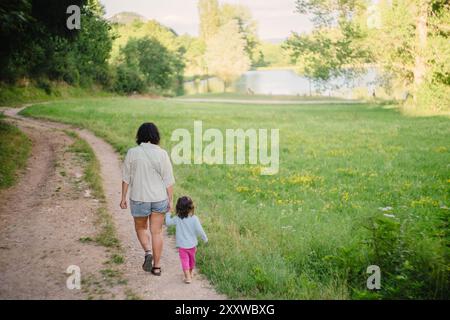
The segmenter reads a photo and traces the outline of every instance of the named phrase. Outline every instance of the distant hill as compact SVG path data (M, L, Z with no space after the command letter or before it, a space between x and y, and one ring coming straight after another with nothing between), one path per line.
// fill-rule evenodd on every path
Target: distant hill
M180 42L177 38L178 36L174 30L164 25L153 19L147 19L137 14L129 12L122 12L110 17L109 21L114 22L113 29L117 37L113 42L113 45L111 53L111 61L115 61L119 57L120 47L124 47L130 38L138 38L149 37L154 38L157 40L170 51L175 52L180 49ZM134 22L141 22L139 23L132 23Z
M121 12L114 15L108 19L109 21L113 23L124 24L129 24L136 20L143 22L145 22L148 20L143 16L133 12Z

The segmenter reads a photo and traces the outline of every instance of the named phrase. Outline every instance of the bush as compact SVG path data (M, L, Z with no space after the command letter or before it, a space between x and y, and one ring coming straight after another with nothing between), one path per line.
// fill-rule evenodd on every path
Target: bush
M448 226L448 214L445 218L439 217L446 222L436 228L436 237L427 238L409 227L409 221L382 216L372 218L368 227L371 235L369 240L366 244L368 257L371 264L379 266L382 274L382 289L374 293L374 297L389 299L448 299L449 275L443 252L448 244L448 238L442 236L441 230L446 231ZM418 237L423 238L418 242Z
M136 68L132 68L122 64L117 67L117 73L115 85L115 90L120 93L124 93L129 94L136 92L143 93L146 87L144 77Z
M116 71L113 67L109 66L103 70L96 75L95 81L101 85L107 90L112 90L114 89L114 85L116 81Z
M62 76L62 79L67 83L71 85L76 85L80 83L80 75L77 69L72 67L68 67L65 71Z
M418 96L417 103L420 110L426 110L434 112L450 111L450 89L449 85L442 83L436 83L432 84L428 83L424 83L418 91L416 96Z
M52 87L51 83L48 79L42 78L41 78L37 80L36 85L38 88L44 90L47 95L50 95L52 92Z

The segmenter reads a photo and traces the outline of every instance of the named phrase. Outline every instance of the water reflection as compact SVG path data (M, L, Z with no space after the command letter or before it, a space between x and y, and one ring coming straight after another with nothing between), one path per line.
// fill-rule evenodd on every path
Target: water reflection
M335 96L349 98L354 98L370 96L380 90L376 70L370 69L360 76L350 79L343 77L334 79L325 83L319 84L304 77L299 75L292 70L288 69L283 69L279 70L268 70L248 71L226 91L231 92L253 94L278 95L323 96ZM210 78L207 80L201 80L185 82L185 90L186 94L191 94L211 92L224 92L224 87L222 81L216 78Z

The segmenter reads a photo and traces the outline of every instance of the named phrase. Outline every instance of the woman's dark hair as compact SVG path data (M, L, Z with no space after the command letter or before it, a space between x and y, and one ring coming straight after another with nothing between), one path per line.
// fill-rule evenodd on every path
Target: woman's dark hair
M183 219L189 216L190 213L194 211L194 204L191 198L187 196L184 196L177 199L176 210L177 216Z
M149 142L153 144L159 145L160 140L160 136L159 131L157 127L154 123L143 123L139 128L136 135L136 142L139 146L141 143L145 143Z

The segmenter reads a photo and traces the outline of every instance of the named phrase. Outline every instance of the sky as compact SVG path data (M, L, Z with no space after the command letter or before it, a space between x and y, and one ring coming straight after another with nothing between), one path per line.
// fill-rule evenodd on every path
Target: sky
M198 35L198 22L197 0L100 0L106 9L106 18L123 11L128 11L135 12L149 19L154 19L173 29L179 34L187 33L194 36ZM295 12L295 0L219 0L219 3L224 3L241 4L247 6L251 10L253 17L258 23L258 34L261 39L276 39L289 37L291 31L300 32L309 32L312 28L312 24L306 16Z

